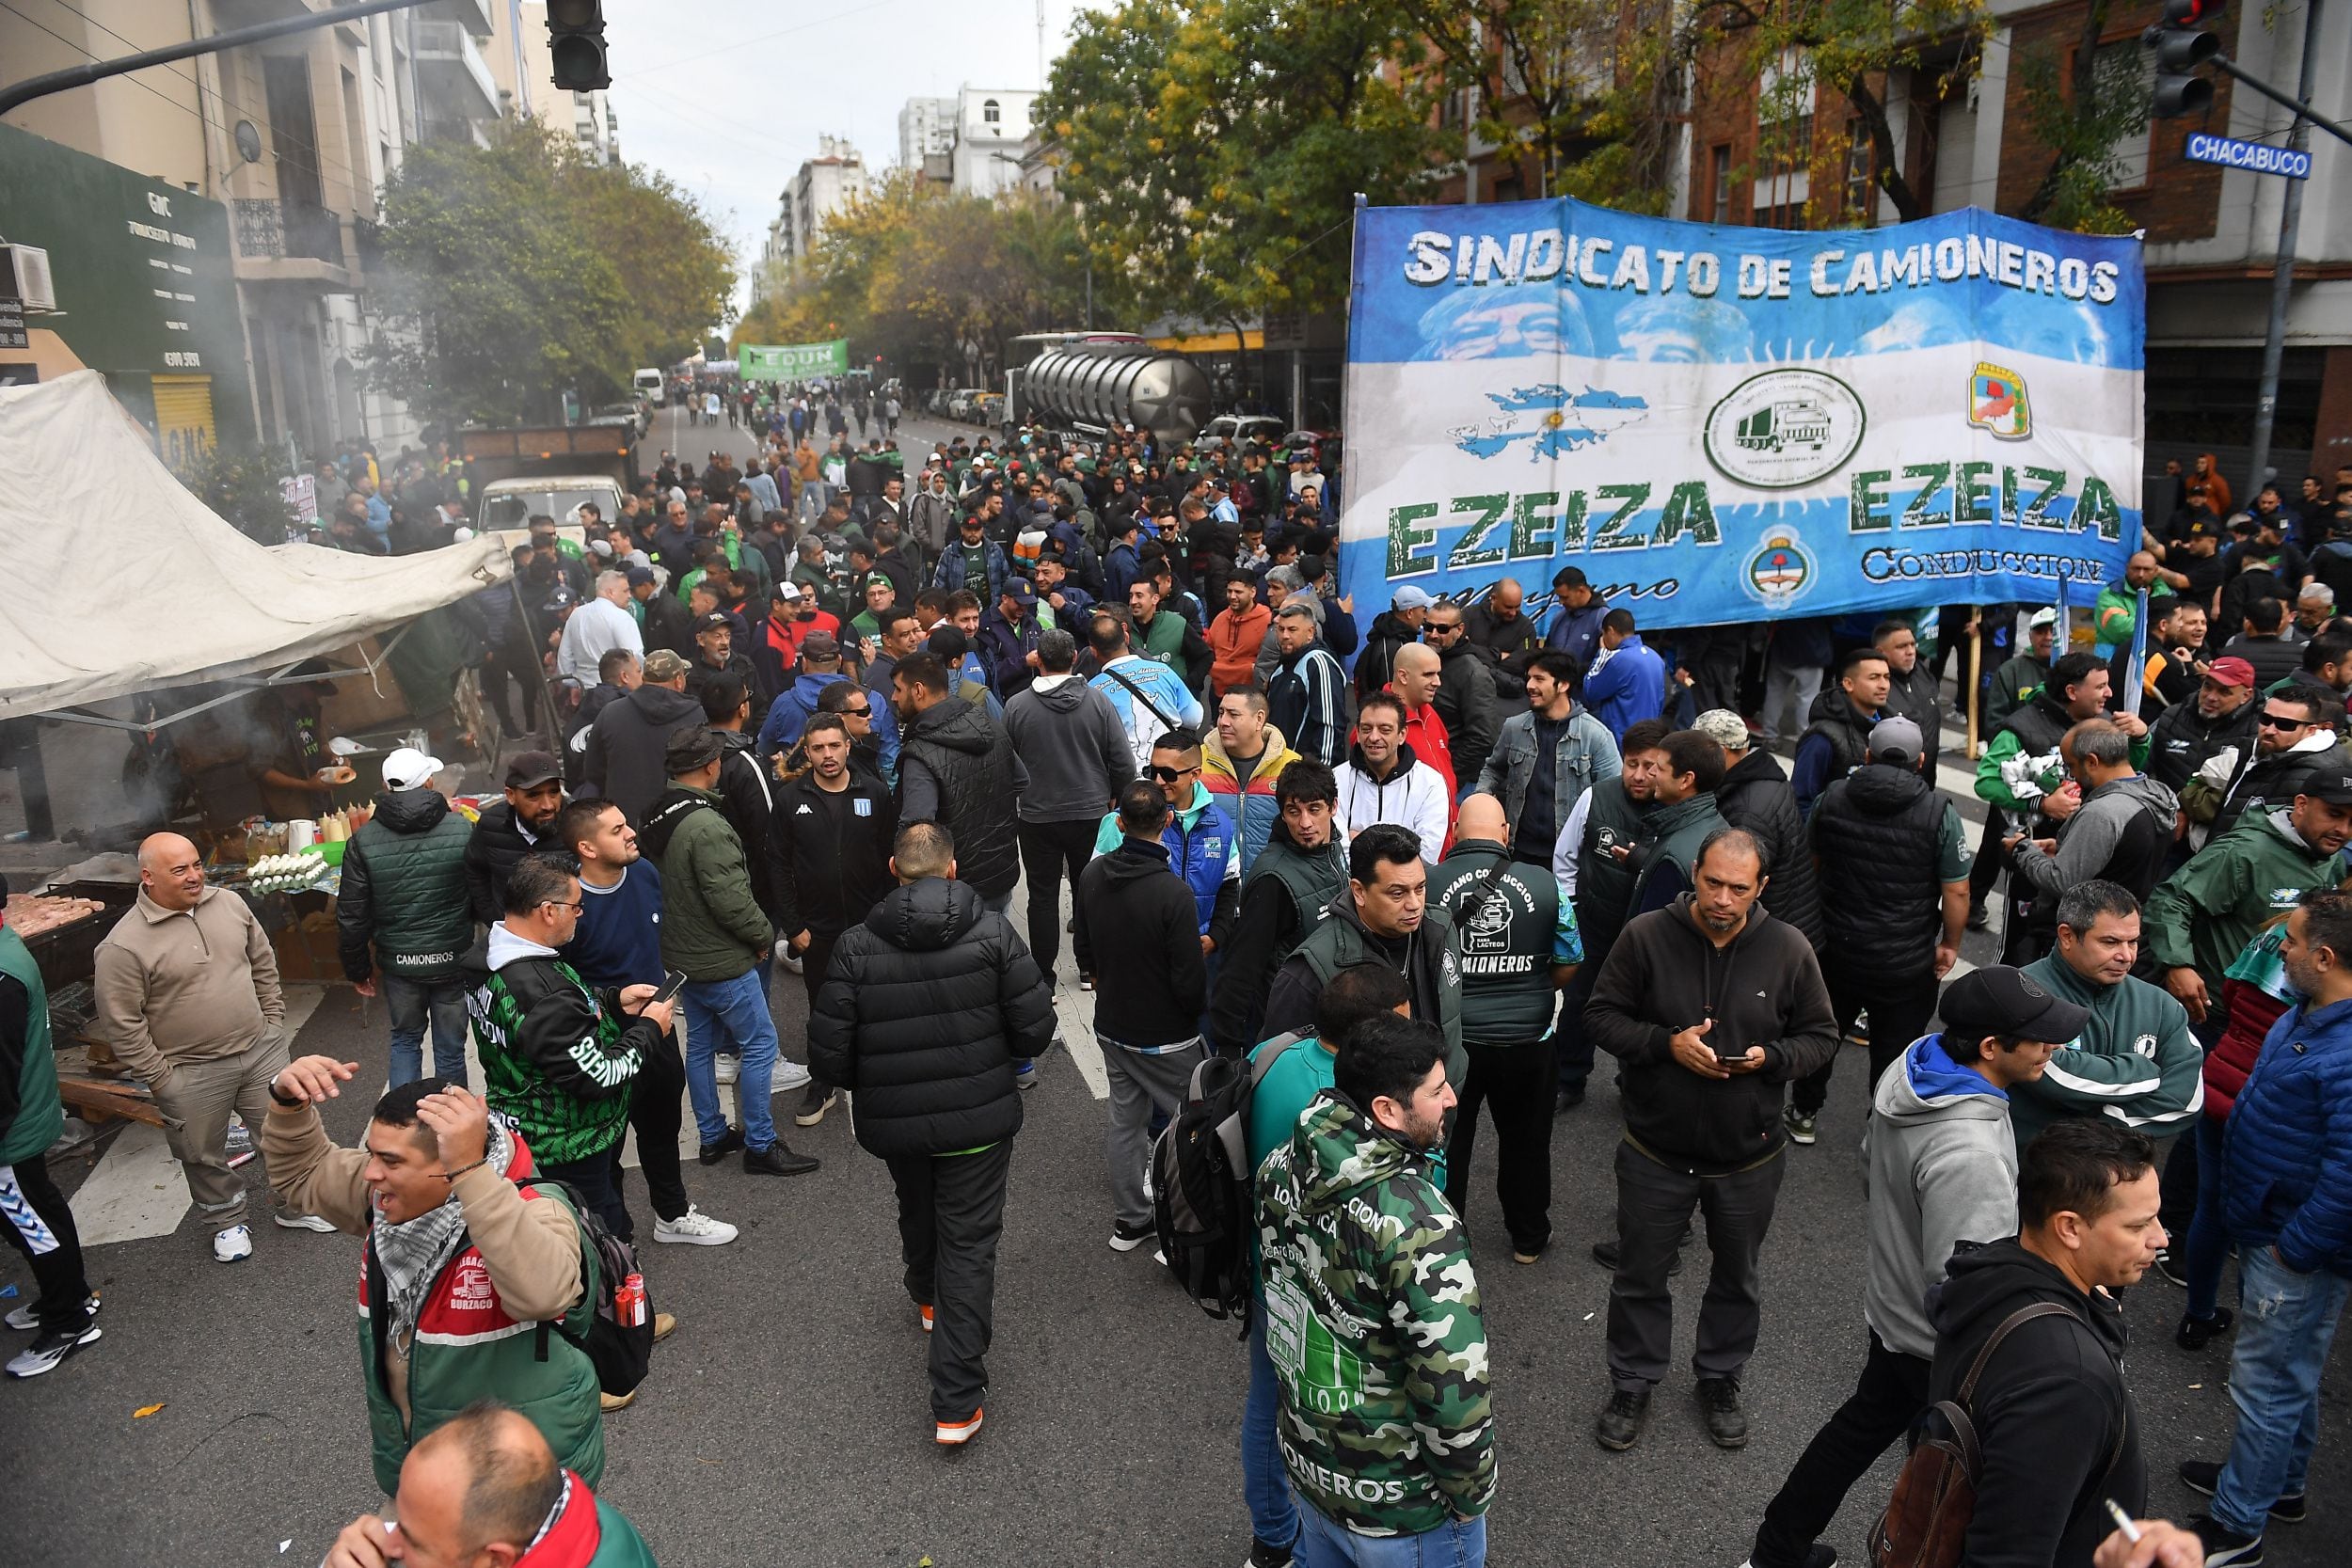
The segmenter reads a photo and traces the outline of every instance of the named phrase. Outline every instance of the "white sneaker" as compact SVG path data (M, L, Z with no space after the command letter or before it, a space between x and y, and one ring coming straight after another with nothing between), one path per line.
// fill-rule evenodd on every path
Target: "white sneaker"
M771 1081L771 1094L804 1087L811 1080L811 1073L805 1066L779 1057Z
M222 1263L231 1263L250 1258L254 1250L249 1227L242 1224L215 1233L213 1249L215 1260Z
M686 1244L707 1245L726 1244L736 1240L739 1233L737 1227L715 1219L690 1206L687 1213L675 1220L655 1219L654 1238L657 1242Z
M36 1304L27 1304L12 1310L0 1320L9 1329L21 1332L36 1331L40 1326ZM86 1316L94 1318L102 1305L101 1298L94 1292L87 1296L83 1305Z
M783 953L778 955L778 966L788 973L798 975L803 973L803 960L800 956L789 953Z
M739 1058L726 1055L718 1055L713 1057L713 1069L715 1081L720 1085L731 1085L737 1082L739 1071Z
M306 1230L323 1234L336 1234L337 1228L333 1223L320 1215L300 1213L284 1211L273 1212L273 1221L278 1227Z

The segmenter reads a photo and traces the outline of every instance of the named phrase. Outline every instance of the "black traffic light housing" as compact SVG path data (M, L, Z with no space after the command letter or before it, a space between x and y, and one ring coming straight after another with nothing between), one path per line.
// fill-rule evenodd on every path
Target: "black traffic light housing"
M2214 88L2210 79L2192 73L2220 51L2220 38L2202 27L2217 20L2227 0L2165 0L2164 20L2144 36L2156 54L2156 75L2151 110L2153 119L2170 119L2205 113L2213 105Z
M605 88L611 85L601 0L548 0L547 8L553 86L568 91L584 91Z

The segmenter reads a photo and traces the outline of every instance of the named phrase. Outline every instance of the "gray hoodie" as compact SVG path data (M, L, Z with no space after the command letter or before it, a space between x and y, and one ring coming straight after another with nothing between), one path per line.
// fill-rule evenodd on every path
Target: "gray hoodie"
M1117 709L1100 690L1075 676L1045 674L1004 705L1004 728L1029 782L1018 802L1018 816L1023 822L1097 821L1113 804L1120 789L1137 775L1136 763Z
M2007 1096L1981 1074L1952 1062L1934 1034L1917 1039L1879 1080L1867 1132L1868 1260L1865 1300L1866 1321L1889 1350L1932 1360L1937 1336L1927 1316L1926 1293L1943 1281L1956 1243L1990 1243L2016 1233L2017 1164Z
M2046 853L2028 841L2019 845L2013 858L2019 872L2039 891L2055 896L2080 882L2104 876L2134 818L2145 811L2154 821L2163 843L2169 844L2180 807L2173 789L2142 774L2131 774L2099 786L2085 796L2078 810L2058 829L2057 854Z

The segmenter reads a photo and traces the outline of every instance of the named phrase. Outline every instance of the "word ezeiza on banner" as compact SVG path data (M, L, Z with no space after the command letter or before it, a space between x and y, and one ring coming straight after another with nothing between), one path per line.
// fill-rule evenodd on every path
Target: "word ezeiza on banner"
M2184 154L2191 160L2296 179L2308 179L2312 166L2310 152L2201 133L2187 136Z
M2140 396L2144 289L2137 241L2057 232L1972 210L1866 231L1795 233L1641 218L1563 199L1478 207L1359 210L1345 395L1357 483L1342 520L1343 585L1378 602L1402 581L1458 596L1510 574L1540 583L1571 562L1652 627L1734 624L1764 614L1840 614L1950 602L2090 602L2139 537Z

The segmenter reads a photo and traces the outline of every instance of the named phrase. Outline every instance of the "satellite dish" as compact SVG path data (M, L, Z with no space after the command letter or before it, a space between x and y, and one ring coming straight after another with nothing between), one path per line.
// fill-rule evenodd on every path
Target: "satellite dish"
M249 119L240 119L233 128L233 138L238 151L247 164L258 163L263 155L259 131Z

